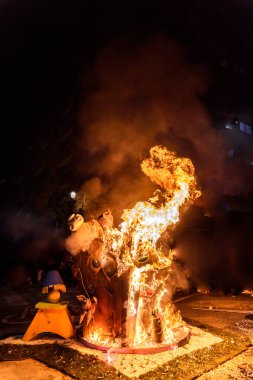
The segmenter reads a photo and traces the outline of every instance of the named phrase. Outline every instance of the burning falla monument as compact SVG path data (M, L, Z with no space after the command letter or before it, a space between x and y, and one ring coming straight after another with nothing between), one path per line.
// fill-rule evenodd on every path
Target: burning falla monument
M169 248L163 249L159 239L172 226L178 222L180 213L184 207L189 206L200 195L195 176L195 171L191 160L187 158L178 158L175 153L161 146L155 146L150 149L150 157L141 162L141 169L152 181L159 186L151 198L144 202L137 202L133 208L124 210L122 216L122 222L117 229L113 227L113 217L109 209L96 220L84 221L81 215L73 214L69 219L71 234L66 240L66 248L75 257L79 272L81 285L84 295L83 299L85 303L83 318L83 335L81 339L89 346L103 349L115 347L121 347L122 352L149 352L152 347L156 350L162 350L177 346L180 341L185 341L189 335L189 329L182 319L171 300L171 286L173 254L173 250Z

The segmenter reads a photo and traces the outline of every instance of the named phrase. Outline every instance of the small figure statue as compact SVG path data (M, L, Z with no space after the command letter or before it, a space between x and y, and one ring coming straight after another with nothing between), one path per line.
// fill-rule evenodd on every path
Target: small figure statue
M113 215L109 209L95 219L85 222L81 214L73 214L68 218L68 223L71 234L66 240L66 248L74 258L78 267L79 275L79 282L86 295L78 297L79 301L84 303L84 311L81 315L80 320L83 324L84 335L89 333L92 328L101 330L106 335L112 336L116 338L123 336L125 341L126 333L126 315L128 283L125 275L118 277L117 270L117 258L114 253L110 251L110 240L109 242L110 231L113 226Z

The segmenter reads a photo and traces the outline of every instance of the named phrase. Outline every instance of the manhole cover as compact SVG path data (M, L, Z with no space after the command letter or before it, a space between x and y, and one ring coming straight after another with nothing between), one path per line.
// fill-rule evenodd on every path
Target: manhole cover
M249 319L242 319L244 320L237 321L236 323L237 329L238 327L241 331L242 330L246 331L251 330L253 331L253 320Z

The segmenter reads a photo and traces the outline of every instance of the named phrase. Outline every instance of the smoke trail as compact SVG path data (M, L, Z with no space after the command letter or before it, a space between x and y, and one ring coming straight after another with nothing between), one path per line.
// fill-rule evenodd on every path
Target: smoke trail
M93 205L94 209L106 207L110 207L119 219L123 208L130 207L138 200L146 199L151 193L153 189L146 177L141 174L139 167L141 160L152 145L161 143L181 155L190 157L198 169L198 173L201 181L205 182L207 169L209 179L220 174L222 155L221 143L219 137L212 127L207 113L199 97L206 91L208 83L208 76L205 68L187 62L186 55L180 47L162 35L158 35L142 44L134 46L111 46L103 50L100 54L89 77L90 91L86 95L80 111L80 124L83 130L80 146L87 161L78 163L78 170L100 179L100 193L86 204L87 208ZM92 193L89 182L83 185L82 192Z

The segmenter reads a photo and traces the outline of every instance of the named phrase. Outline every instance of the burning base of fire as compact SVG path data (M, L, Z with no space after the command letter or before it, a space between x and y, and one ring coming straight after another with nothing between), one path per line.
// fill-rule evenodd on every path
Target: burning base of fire
M7 360L13 360L16 347L20 359L20 353L24 352L24 357L35 357L34 352L36 352L36 357L50 366L62 369L61 364L67 362L63 364L66 373L77 378L105 378L105 371L118 371L116 372L110 372L113 378L124 376L131 379L142 376L146 379L152 378L151 370L156 372L156 378L164 378L163 372L168 372L172 368L175 360L182 361L187 364L186 355L196 355L197 358L201 351L207 349L209 353L215 352L215 348L224 343L222 338L200 328L190 325L191 338L187 344L177 349L166 350L160 353L143 355L137 353L127 355L124 353L114 353L110 350L103 352L97 349L91 349L74 339L65 340L51 335L47 335L40 339L34 339L28 342L16 337L10 337L0 341L0 354L1 352L1 347L7 347L6 352L10 352ZM194 366L191 361L190 367L187 370L188 376L191 371L201 367L200 362ZM52 363L53 352L56 352L55 356L56 360ZM76 373L74 370L73 362L76 362ZM208 368L213 365L210 359L210 365ZM184 378L183 377L172 377L174 378ZM87 366L87 362L92 364ZM157 372L159 368L161 372ZM222 353L222 350L217 351ZM68 353L71 353L70 357Z
M156 343L156 345L152 345L136 347L121 347L119 343L114 343L108 339L101 343L101 341L94 339L92 340L87 338L81 337L79 338L82 343L87 347L105 352L115 353L120 354L153 354L176 349L188 343L190 338L190 329L185 325L183 325L178 327L171 330L171 342L162 344L163 343Z

